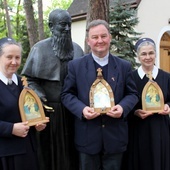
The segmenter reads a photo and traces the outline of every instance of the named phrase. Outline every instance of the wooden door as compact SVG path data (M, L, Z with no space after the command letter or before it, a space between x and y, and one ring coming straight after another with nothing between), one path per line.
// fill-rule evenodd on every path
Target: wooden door
M160 68L165 71L170 72L170 35L168 33L164 33L161 39L160 48Z

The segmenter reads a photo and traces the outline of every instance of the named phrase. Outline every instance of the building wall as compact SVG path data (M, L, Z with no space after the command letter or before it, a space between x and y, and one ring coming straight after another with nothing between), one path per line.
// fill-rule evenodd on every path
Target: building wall
M86 35L85 29L86 31L86 20L83 20L81 21L72 22L72 31L71 29L72 35L72 40L81 46L84 51L85 33Z
M147 0L142 0L138 8L138 17L140 22L136 28L139 32L144 32L145 37L146 36L149 36L155 39L155 41L159 33L162 28L163 27L168 25L168 20L170 17L170 13L169 9L170 1L168 0Z

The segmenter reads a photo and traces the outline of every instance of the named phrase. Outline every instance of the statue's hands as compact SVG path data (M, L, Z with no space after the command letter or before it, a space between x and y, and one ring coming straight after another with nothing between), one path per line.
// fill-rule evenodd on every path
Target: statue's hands
M49 106L48 103L47 99L45 97L41 97L41 99L44 109L48 112L54 112L54 111L53 107Z

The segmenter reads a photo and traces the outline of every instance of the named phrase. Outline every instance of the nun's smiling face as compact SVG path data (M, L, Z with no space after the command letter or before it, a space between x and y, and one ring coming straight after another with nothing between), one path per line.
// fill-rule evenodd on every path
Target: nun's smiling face
M138 52L138 58L143 68L148 69L146 70L150 69L149 70L151 69L151 71L155 63L156 53L154 47L151 45L144 45L146 46L141 46Z
M18 46L14 44L5 44L2 48L2 52L0 58L0 70L7 78L11 78L14 72L15 74L20 66L21 62L21 48Z

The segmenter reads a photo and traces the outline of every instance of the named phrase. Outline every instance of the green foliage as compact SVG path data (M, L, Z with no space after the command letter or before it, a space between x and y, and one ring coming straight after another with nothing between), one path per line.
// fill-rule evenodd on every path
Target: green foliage
M49 13L53 10L57 8L66 9L67 10L73 1L74 0L51 0L51 6L50 7L46 7L46 11L45 9L44 13L45 18L47 21Z
M1 12L0 15L0 37L3 37L7 35L6 24L5 18L5 14Z
M68 8L71 4L73 1L74 0L57 0L59 1L53 0L52 5L53 7L58 8L56 7L63 9L68 9Z
M138 23L139 22L137 16L137 9L131 8L130 5L122 5L124 4L120 1L119 1L115 3L114 9L110 9L110 19L109 24L110 22L110 28L112 37L111 46L111 50L114 54L131 62L131 63L134 69L138 64L136 62L136 56L134 46L135 42L140 38L141 33L137 33L134 29L134 28Z
M4 5L2 0L0 0L0 38L5 37L7 34L6 26L6 22L4 10Z
M28 55L30 50L28 35L26 24L26 21L22 15L23 19L19 21L21 22L19 23L21 23L19 27L20 32L16 38L18 41L19 42L22 44L22 50L23 48L22 53L22 62L20 67L18 71L19 75L20 74L26 61Z

